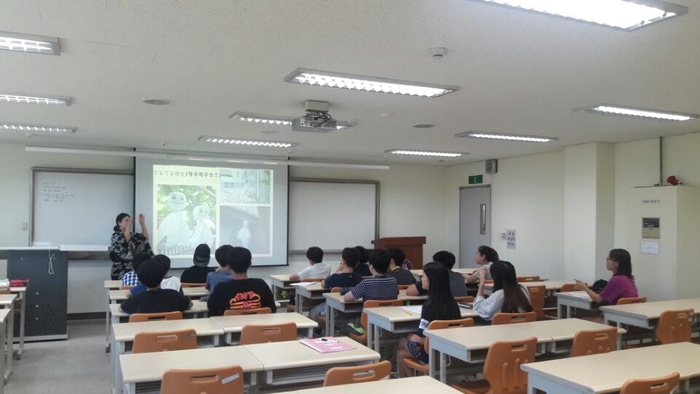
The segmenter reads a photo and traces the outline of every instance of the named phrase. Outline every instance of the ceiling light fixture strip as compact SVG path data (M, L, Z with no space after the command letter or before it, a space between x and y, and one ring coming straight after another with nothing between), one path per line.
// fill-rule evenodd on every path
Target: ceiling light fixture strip
M248 113L244 113L236 112L230 116L230 119L246 122L253 123L258 123L276 125L285 125L287 126L292 124L292 118L278 117L270 115L265 115Z
M67 127L50 126L34 125L18 124L8 123L0 123L0 127L1 129L17 131L18 132L38 132L61 133L71 133L75 132L75 128Z
M676 16L685 14L689 11L685 6L663 2L658 0L575 0L563 1L541 0L471 0L509 7L531 12L542 13L558 17L570 19L631 31L647 26L653 23L669 19Z
M30 96L11 94L0 94L0 102L18 103L27 104L34 104L57 105L63 105L67 106L71 104L71 98L53 97L45 96L47 97Z
M374 77L307 69L299 68L285 77L285 82L346 89L362 91L434 98L460 90L457 86L436 85Z
M289 148L299 145L296 143L282 142L266 141L244 140L240 139L236 139L221 137L203 136L198 139L207 143L229 145L253 146L260 147Z
M0 31L0 49L12 51L31 53L55 55L60 55L60 49L58 39L53 37L47 37Z
M400 155L426 156L439 157L451 157L449 158L459 157L463 155L462 153L439 152L425 151L403 150L392 150L388 152L390 153Z
M595 112L636 117L652 118L654 119L676 121L686 121L696 118L694 116L682 114L666 113L658 111L635 109L601 105L590 110Z

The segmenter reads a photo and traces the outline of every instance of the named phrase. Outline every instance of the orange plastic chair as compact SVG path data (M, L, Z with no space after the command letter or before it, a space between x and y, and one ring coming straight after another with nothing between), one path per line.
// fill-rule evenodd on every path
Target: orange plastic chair
M364 302L363 309L370 308L380 307L395 306L402 306L404 301L396 299L394 300L369 300ZM364 310L361 315L361 325L366 330L364 334L360 335L353 333L348 333L348 337L349 336L356 341L362 343L363 345L367 345L367 331L368 327L367 316Z
M536 312L516 313L504 313L502 312L495 315L492 320L492 325L509 324L529 322L533 322L536 321Z
M163 374L161 388L161 393L174 394L189 394L193 393L214 394L243 394L244 390L243 371L240 365L218 368L182 370L168 370Z
M385 360L380 362L372 364L346 367L334 367L328 370L325 376L323 387L357 383L378 381L389 377L391 373L391 361Z
M620 394L669 394L674 388L678 386L680 376L678 372L674 372L674 373L664 376L656 378L644 379L632 379L625 382L621 389Z
M160 321L167 320L179 320L183 318L182 312L178 311L173 312L153 313L137 313L130 315L129 319L129 323L140 322Z
M473 318L463 318L465 319L451 320L435 320L430 323L427 330L436 330L449 328L466 327L474 326L474 322ZM412 357L407 357L403 360L408 366L414 370L427 375L429 372L429 364L423 364L414 358ZM426 336L424 343L424 351L429 354L429 338Z
M489 348L484 365L483 372L485 380L452 385L452 387L464 393L473 394L487 393L492 394L526 394L528 384L527 373L521 370L520 365L534 361L537 343L537 339L534 337L523 340L494 342Z
M4 288L0 288L0 294L4 295L11 294L11 291L9 287L2 287Z
M206 287L206 283L194 283L182 282L181 285L182 288L202 287Z
M342 289L341 287L334 287L330 289L330 292L333 293L340 293Z
M572 283L566 283L568 284L563 284L559 290L559 292L569 292L578 291L577 285Z
M474 299L474 297L472 296L455 296L454 298L456 302L461 303L473 303Z
M530 282L541 281L540 276L520 276L516 278L517 280L517 282Z
M289 323L264 325L247 325L243 327L240 336L240 345L244 345L273 342L290 341L297 339L297 325L293 322L287 322Z
M528 286L527 288L530 296L530 300L532 308L536 315L536 319L540 320L544 319L544 310L546 287L543 285L539 286Z
M644 303L647 301L647 297L628 297L626 298L620 298L617 303L617 305L621 305L639 303Z
M271 314L271 307L260 307L262 308L240 309L235 310L229 309L224 312L224 316L233 316L243 315L266 314Z
M688 342L691 340L693 313L694 313L693 309L689 309L685 310L672 310L664 311L660 316L656 332L657 340L662 344L666 344L682 342Z
M134 288L136 286L130 285L128 286L120 286L119 289L122 290L130 290Z
M617 349L617 327L610 327L597 330L578 331L575 335L570 353L570 357L574 357L586 355L606 353L613 351Z
M135 335L133 343L133 353L145 353L165 351L195 349L197 346L197 338L195 329L183 329L185 330L154 332L142 332Z

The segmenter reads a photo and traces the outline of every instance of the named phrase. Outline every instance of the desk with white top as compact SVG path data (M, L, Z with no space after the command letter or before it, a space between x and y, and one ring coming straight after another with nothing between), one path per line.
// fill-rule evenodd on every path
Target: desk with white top
M575 281L561 280L546 280L542 281L517 282L521 285L527 287L545 286L545 290L547 294L547 296L552 295L559 291L565 284L575 284ZM484 294L491 294L494 284L492 283L488 283L484 285Z
M7 353L6 354L0 354L0 376L5 376L5 366L7 355L8 353L13 353L9 350L13 347L6 347L6 333L9 329L13 329L13 327L10 327L8 323L11 312L9 309L0 309L0 345ZM4 385L6 381L0 382L0 394L4 394Z
M562 308L566 308L566 312L565 314L566 318L571 318L571 309L576 308L588 310L598 310L598 304L592 301L589 295L584 291L575 291L573 292L559 292L554 294L557 298L557 318L562 319Z
M121 382L117 380L121 376L119 368L118 356L125 353L127 344L133 342L135 337L138 333L147 332L173 331L187 329L194 329L198 338L203 337L211 337L214 346L218 346L220 337L224 334L223 328L210 318L202 318L200 319L186 319L157 321L133 323L119 323L112 325L112 339L111 346L113 350L111 354L113 378L113 387L117 388L121 386Z
M388 379L372 382L359 383L346 385L341 385L294 391L293 393L302 394L346 394L369 393L414 393L437 394L457 394L461 392L434 379L427 376L418 376L399 379Z
M335 311L343 313L358 313L362 312L363 306L363 301L359 300L356 300L348 302L344 301L344 295L340 295L340 293L324 293L323 295L326 300L326 335L334 335L335 319ZM427 295L411 296L406 295L406 290L400 290L397 298L408 304L422 303L427 299Z
M14 355L13 345L14 325L14 303L17 297L17 294L2 294L0 297L0 308L7 311L6 324L4 327L6 334L3 342L0 342L0 346L3 346L6 350L4 354L0 354L0 356L4 356L5 360L4 371L4 383L7 383L12 372L12 362Z
M477 271L477 268L453 268L452 271L456 272L463 275L464 274L468 274L470 275ZM423 270L421 269L414 269L409 271L418 279L419 280L421 279L420 278L423 274Z
M13 294L17 294L17 298L16 300L20 305L20 316L19 339L19 347L17 351L15 351L15 356L18 361L22 357L24 348L25 332L26 308L26 295L27 287L10 287L10 292Z
M234 365L240 365L244 373L250 377L251 384L255 384L254 374L263 370L263 364L243 346L227 346L212 348L202 348L176 351L132 354L123 354L119 356L119 363L121 367L124 393L132 394L136 393L136 384L150 382L160 382L165 371L172 369L216 368Z
M320 301L324 300L323 294L330 292L330 289L327 289L321 286L320 283L310 283L302 282L298 285L293 286L295 290L295 300L296 312L301 313L305 312L303 307L305 299Z
M188 318L190 317L197 318L207 317L208 313L207 303L203 301L197 300L192 300L193 305L192 308L182 311L183 317ZM116 324L122 322L127 322L122 320L128 320L130 314L120 310L120 304L109 304L110 320L112 324Z
M217 316L210 318L215 322L224 330L225 338L225 343L230 344L238 341L233 341L233 334L240 333L245 325L253 324L258 325L282 324L292 322L296 324L298 331L306 331L306 337L313 337L313 328L318 327L318 323L298 313L271 313L269 314L241 315L231 316Z
M540 390L550 393L564 394L583 393L607 393L619 391L624 383L630 379L659 377L678 371L683 385L691 378L700 376L700 345L688 342L674 344L660 345L617 351L608 353L524 364L520 368L528 373L528 393L534 393Z
M390 307L368 308L363 311L367 314L367 346L379 352L380 347L380 329L394 333L408 333L417 331L421 316L420 312L416 313L407 309L402 306ZM465 308L460 308L462 318L473 317L478 317L478 314L471 309Z
M200 298L209 295L209 291L202 287L183 287L182 290L184 295L192 299ZM118 289L116 290L109 290L109 303L112 304L123 302L125 300L130 297L130 290L122 290Z
M599 309L603 312L606 323L610 321L616 322L618 325L623 324L646 328L653 328L658 324L658 320L663 312L669 310L694 309L694 319L697 321L700 311L700 298L686 299L639 303L622 305L603 306Z
M283 275L270 275L270 280L271 290L273 294L273 298L277 301L281 301L283 303L289 300L281 300L277 299L279 290L286 289L292 289L291 283L295 283L300 281L296 280L290 280L290 274L285 274Z

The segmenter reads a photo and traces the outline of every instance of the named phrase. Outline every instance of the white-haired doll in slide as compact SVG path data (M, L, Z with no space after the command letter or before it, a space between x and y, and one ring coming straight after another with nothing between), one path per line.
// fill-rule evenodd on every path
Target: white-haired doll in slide
M249 223L246 219L243 223L243 227L239 230L237 234L237 238L241 243L243 247L247 248L249 247L250 239L253 237L249 228Z
M193 215L196 221L196 224L192 235L190 238L190 244L193 245L206 244L210 246L214 246L214 235L215 225L209 216L209 208L203 205L198 205L193 210Z
M161 242L165 241L163 253L169 253L170 248L178 246L186 246L189 244L190 230L186 217L186 213L184 210L189 204L184 193L180 192L171 192L167 198L167 204L172 212L166 216L158 228L156 244L160 246Z

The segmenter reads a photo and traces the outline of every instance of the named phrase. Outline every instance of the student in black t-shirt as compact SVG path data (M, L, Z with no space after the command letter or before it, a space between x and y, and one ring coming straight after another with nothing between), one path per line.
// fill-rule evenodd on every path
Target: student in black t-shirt
M182 272L180 279L181 283L206 283L208 273L216 271L214 267L208 267L211 251L209 246L203 243L196 247L193 257L193 266L186 269Z
M229 271L231 271L234 280L226 282L219 283L211 294L207 303L208 309L211 316L223 315L225 311L230 309L234 310L259 308L264 307L270 307L273 313L276 312L276 307L272 292L264 280L257 278L248 278L247 271L251 264L252 257L248 249L241 247L233 247L228 251L226 259Z
M369 258L369 253L365 247L357 245L355 248L358 254L358 263L355 268L355 272L360 274L363 277L369 277L373 276L369 268L368 262Z
M191 308L193 304L189 298L172 289L162 289L160 285L165 274L162 266L152 259L144 261L138 268L137 273L140 282L147 287L147 291L134 295L123 302L120 306L120 310L129 314L136 313L156 313L178 311L183 311Z
M391 248L387 250L391 258L389 269L386 274L387 277L394 277L397 281L398 285L412 285L416 283L416 281L413 275L409 270L402 268L402 265L405 260L405 254L402 249L396 248Z

